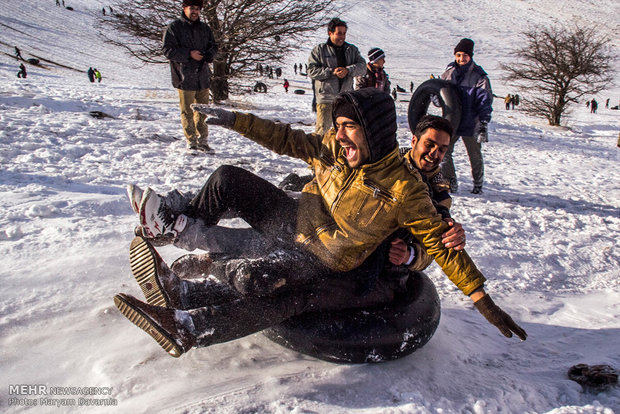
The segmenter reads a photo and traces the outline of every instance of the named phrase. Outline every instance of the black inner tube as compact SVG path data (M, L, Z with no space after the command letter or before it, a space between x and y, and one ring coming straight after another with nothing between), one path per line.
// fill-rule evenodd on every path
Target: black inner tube
M440 104L442 111L442 117L448 119L451 123L455 132L460 124L461 112L461 103L458 91L454 85L448 81L440 79L431 79L420 84L413 94L408 107L408 119L410 130L414 133L416 125L419 121L427 112L433 96L437 96L436 101Z
M436 290L432 282L423 272L411 272L407 284L407 295L402 301L379 308L352 309L332 312L310 312L289 319L281 324L263 331L268 338L279 344L301 353L332 362L349 363L381 362L396 359L412 353L427 343L434 333L439 323L440 315L440 301Z

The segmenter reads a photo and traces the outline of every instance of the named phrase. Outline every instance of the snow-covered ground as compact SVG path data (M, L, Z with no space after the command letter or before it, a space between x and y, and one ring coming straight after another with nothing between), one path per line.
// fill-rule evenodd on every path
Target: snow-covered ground
M176 93L170 85L167 65L143 66L99 39L94 20L108 4L94 0L75 1L73 12L55 6L54 0L13 2L0 0L0 243L2 299L0 303L0 412L55 412L394 413L605 413L620 412L620 387L593 394L567 378L567 368L578 363L620 365L620 150L617 146L620 112L604 109L605 98L618 105L620 94L618 86L600 94L597 115L580 104L567 119L567 127L553 128L519 111L504 111L502 99L496 99L489 143L484 146L486 182L484 195L471 196L469 166L462 143L455 151L461 191L455 196L453 213L468 231L468 250L489 280L488 291L528 332L527 342L505 338L486 322L434 264L428 271L442 299L442 318L436 334L424 348L403 359L381 364L339 365L317 360L280 347L259 334L191 352L178 359L169 358L152 339L126 321L111 300L117 292L141 294L128 269L128 248L136 220L125 197L124 184L133 182L161 191L197 189L214 169L225 163L242 166L276 183L291 171L305 172L302 162L275 155L229 131L212 127L210 141L217 154L194 156L186 154L180 126ZM463 35L476 39L475 60L489 72L496 95L515 93L501 81L500 62L510 62L509 50L521 45L518 31L531 25L592 23L614 40L613 49L618 52L620 5L615 1L514 1L466 0L457 2L359 0L342 17L349 22L349 39L364 53L376 45L387 51L387 69L395 85L421 84L432 73L439 74L452 57L452 49ZM279 81L268 81L270 93L231 97L230 106L312 130L311 95L285 94ZM8 405L11 398L37 398L42 395L16 395L14 386L19 384L58 387L100 387L109 394L84 397L114 400L114 407L69 407ZM311 47L326 36L320 31L282 68L293 89L309 89L308 79L293 74L293 63L304 62ZM17 63L11 56L16 44L25 57L37 56L78 70L47 64L45 69L28 65L28 79L16 79ZM400 143L406 146L409 138L406 116L409 94L402 94L397 103ZM90 65L103 73L102 84L90 84L85 73ZM169 247L160 250L169 261L185 252ZM47 396L51 405L63 398L79 402L76 394ZM114 117L96 120L87 114L96 109Z

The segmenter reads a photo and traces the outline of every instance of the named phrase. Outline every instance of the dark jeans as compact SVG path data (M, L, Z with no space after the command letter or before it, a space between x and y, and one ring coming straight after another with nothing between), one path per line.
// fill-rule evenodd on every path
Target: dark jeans
M324 311L348 308L375 306L392 302L402 286L397 273L386 271L389 244L386 240L359 268L348 272L335 272L325 266L313 255L297 247L294 242L298 202L267 181L241 168L230 166L222 166L216 170L190 204L186 215L203 220L207 225L215 225L226 212L230 212L246 221L255 229L276 242L277 248L261 259L238 259L214 263L209 270L217 279L185 280L184 301L194 324L193 333L196 337L198 346L206 346L242 337L262 330L306 311Z
M189 217L201 218L207 226L216 225L226 212L230 212L246 221L252 228L275 240L292 245L296 225L297 207L297 200L290 197L282 190L265 180L248 171L234 166L225 165L218 168L209 178L203 187L190 203L189 209L186 213Z
M462 138L464 144L470 161L472 177L474 186L482 186L484 181L484 164L481 149L481 145L474 136L459 136L457 135L452 137L447 151L441 165L441 171L445 178L449 179L456 178L456 174L453 159L453 153L454 147L459 138Z
M379 278L370 291L361 293L358 288L359 283L354 273L334 274L329 277L318 277L313 284L298 286L294 289L285 289L271 295L260 297L242 294L232 287L224 283L218 283L208 279L188 281L193 298L192 305L204 305L187 311L191 317L193 324L192 334L196 337L199 348L240 338L281 323L291 317L310 311L328 311L357 308L369 308L393 302L398 297L400 286L396 280L387 278Z

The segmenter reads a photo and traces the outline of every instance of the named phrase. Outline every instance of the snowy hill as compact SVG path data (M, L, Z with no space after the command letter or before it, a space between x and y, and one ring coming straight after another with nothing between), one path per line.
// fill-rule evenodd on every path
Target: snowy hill
M499 99L495 102L489 143L484 146L486 181L484 195L470 195L470 172L463 145L459 143L454 151L461 191L455 196L453 212L469 233L467 249L488 279L487 290L530 334L526 342L506 339L487 323L434 264L428 271L442 299L442 318L436 334L424 348L401 360L375 365L335 365L292 352L258 334L190 353L177 360L166 355L153 340L126 321L111 300L117 292L141 294L129 271L128 249L136 219L125 197L124 184L134 182L164 192L174 188L194 191L219 164L237 164L276 183L292 171L305 172L303 162L276 155L235 134L212 126L210 139L216 155L192 156L185 152L175 91L170 85L167 65L144 66L99 39L94 21L108 3L92 0L76 2L70 12L51 1L0 2L0 166L0 278L4 294L0 307L0 412L116 412L423 413L605 413L620 412L620 388L592 394L565 376L569 367L578 363L620 365L620 183L618 179L620 112L599 107L599 112L591 115L584 105L574 108L566 127L553 128L518 111L505 111ZM489 72L496 95L511 92L501 79L499 63L511 61L508 52L521 44L518 33L522 28L556 22L575 24L593 23L613 39L616 52L620 51L620 7L616 1L513 1L466 0L455 2L359 1L341 17L349 23L349 39L364 53L379 45L387 52L386 69L394 82L407 88L441 72L451 60L453 46L465 35L477 41L474 59ZM287 94L274 79L267 94L235 95L228 106L293 124L308 131L312 129L311 95ZM17 384L57 387L106 387L117 407L28 407L8 403ZM309 50L326 35L319 31L283 69L292 89L310 87L307 78L293 74L293 64L306 61ZM409 94L402 94L397 104L400 143L406 146L410 138L406 116ZM27 65L28 79L16 79L15 45L25 57L40 57L45 68ZM596 97L599 103L620 101L620 88L616 86ZM104 76L102 84L89 84L85 71L92 65ZM185 252L167 246L160 251L168 261ZM96 109L113 117L98 120L87 114Z

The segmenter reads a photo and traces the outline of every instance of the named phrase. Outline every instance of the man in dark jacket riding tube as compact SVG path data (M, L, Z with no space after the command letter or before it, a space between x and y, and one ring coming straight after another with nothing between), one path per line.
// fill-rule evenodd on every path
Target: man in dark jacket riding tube
M441 239L448 226L429 198L428 187L417 168L400 155L396 140L396 116L394 103L389 95L374 88L340 94L334 102L332 116L334 127L322 137L248 114L228 111L203 105L194 105L195 109L210 116L206 122L231 129L277 153L300 158L312 166L315 178L303 188L299 201L264 180L240 168L228 166L218 168L192 201L179 212L168 200L147 189L141 198L139 210L140 223L148 237L179 236L197 221L209 226L216 225L225 212L233 212L279 246L264 259L232 261L213 271L218 279L225 281L215 290L211 279L180 279L169 270L146 239L138 238L131 244L132 269L147 298L147 304L123 293L115 297L116 306L132 322L146 331L173 356L179 356L194 346L206 346L238 338L264 329L307 311L367 307L391 303L398 297L400 285L392 277L385 277L392 234L400 228L409 231L463 293L471 297L477 309L508 338L514 333L524 340L527 335L482 289L485 279L466 252L445 246ZM275 280L279 275L283 284L272 289L243 292L234 288L236 280ZM446 150L450 137L449 132L428 128L420 133L420 142ZM417 155L434 168L438 162L437 151L420 149Z
M211 30L207 24L200 21L200 13L203 6L203 0L183 0L183 12L180 18L172 22L164 31L162 51L170 63L172 84L179 92L182 125L189 149L203 151L211 151L208 142L208 128L204 122L205 116L192 111L191 104L196 103L208 104L211 73L209 65L215 58L218 48Z

